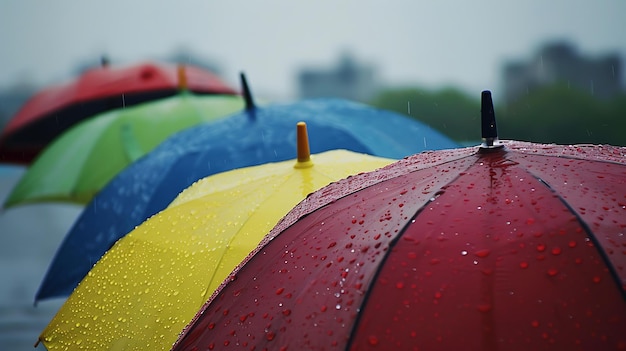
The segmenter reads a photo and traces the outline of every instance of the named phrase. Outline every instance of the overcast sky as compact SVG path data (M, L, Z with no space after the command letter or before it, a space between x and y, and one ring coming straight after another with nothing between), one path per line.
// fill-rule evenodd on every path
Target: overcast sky
M75 64L96 62L101 54L107 54L114 64L167 56L182 47L216 63L222 68L226 80L235 85L238 71L245 71L255 92L274 98L295 96L295 73L298 68L332 66L342 52L351 52L360 62L377 65L379 76L384 83L438 86L454 84L470 91L499 88L499 74L504 59L528 59L541 43L554 39L569 39L583 53L594 55L615 51L626 58L626 0L530 0L510 1L326 0L147 0L143 1L121 0L96 1L72 0L0 0L0 86L10 86L21 80L47 84L68 78Z

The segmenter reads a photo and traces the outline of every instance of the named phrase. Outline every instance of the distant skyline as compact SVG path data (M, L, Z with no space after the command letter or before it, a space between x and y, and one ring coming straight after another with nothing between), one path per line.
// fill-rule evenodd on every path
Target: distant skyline
M186 50L219 66L226 80L236 86L238 72L245 71L256 94L264 98L289 99L297 95L296 72L301 68L334 66L343 52L350 52L360 63L376 65L380 82L386 85L415 85L433 87L453 85L471 92L491 88L497 98L502 66L506 60L528 59L547 41L568 40L584 55L601 55L615 51L622 59L622 77L626 52L626 1L612 0L589 1L577 0L528 0L515 3L485 0L466 2L448 0L433 2L407 0L361 1L351 0L328 0L300 1L278 0L250 1L240 0L218 1L210 0L138 1L111 0L102 2L70 0L2 0L0 7L0 88L11 86L23 81L39 84L57 83L69 78L76 66L97 61L104 53L115 63L127 63L170 56L178 51Z

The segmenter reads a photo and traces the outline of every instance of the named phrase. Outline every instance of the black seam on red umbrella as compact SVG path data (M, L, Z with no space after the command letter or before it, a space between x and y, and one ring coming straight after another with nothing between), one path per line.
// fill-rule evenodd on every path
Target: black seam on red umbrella
M606 163L620 165L626 165L626 157L623 162L616 161L609 159L593 159L586 157L578 157L574 155L561 154L539 153L529 152L522 150L516 149L512 149L509 151L513 151L520 154L524 156L533 156L552 157L582 161L589 162L593 162ZM621 149L621 147L614 147L617 149ZM617 155L613 157L618 158ZM626 149L624 152L626 153Z
M440 194L443 186L447 186L457 181L465 171L477 163L482 159L478 156L475 161L476 162L471 163L464 169L459 171L457 175L447 183L432 192L432 196L425 202L405 224L396 237L389 242L389 246L387 251L380 263L377 267L368 286L365 288L366 294L365 292L363 300L359 308L359 312L356 317L349 334L349 338L345 350L351 350L351 346L355 340L355 335L361 320L362 312L369 301L369 297L373 286L377 280L382 270L394 247L404 234L413 221L415 221L428 205L434 201ZM469 155L465 157L473 157L476 155ZM370 186L373 186L383 182L380 182ZM456 159L453 161L457 161L460 159Z
M626 291L623 287L622 281L615 267L612 263L607 253L604 249L604 247L599 241L587 223L573 207L556 191L548 183L538 176L534 174L529 170L525 169L526 172L550 190L556 197L575 217L578 222L592 242L606 266L616 285L621 293L623 299L626 301Z

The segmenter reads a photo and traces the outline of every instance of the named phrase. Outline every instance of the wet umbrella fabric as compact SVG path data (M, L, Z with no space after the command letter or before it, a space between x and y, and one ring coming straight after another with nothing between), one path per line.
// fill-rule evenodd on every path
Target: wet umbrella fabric
M332 182L360 172L374 170L394 161L338 149L315 155L308 161L286 161L239 169L210 176L199 181L181 193L169 207L146 221L116 243L88 273L39 337L49 351L77 347L99 349L134 349L169 350L182 330L225 278L288 211L308 194ZM84 328L75 328L76 325L89 325Z
M294 125L300 121L306 121L311 139L311 153L318 153L335 149L342 149L390 158L399 158L429 148L456 147L455 143L421 123L391 112L371 108L365 105L336 99L314 99L288 104L277 104L254 108L220 121L188 129L171 137L145 156L122 171L89 203L64 240L53 260L36 296L36 300L61 296L68 296L93 265L115 242L149 217L163 209L184 189L200 178L232 169L291 159L295 148Z
M185 90L174 96L124 109L113 110L77 124L50 144L28 169L5 201L4 208L30 203L56 201L87 204L99 190L124 168L151 150L168 137L176 132L200 123L220 119L243 109L244 101L240 96L230 95L196 95Z
M174 347L175 351L228 347L234 349L313 349L366 350L370 349L487 350L621 349L626 346L626 235L626 147L580 145L576 146L545 145L512 141L499 144L496 138L487 137L485 146L422 153L397 162L382 169L344 180L319 190L295 207L271 232L200 311Z
M205 94L226 94L233 95L237 93L212 72L191 65L181 66L166 63L150 62L143 62L131 65L121 66L104 65L87 71L72 81L43 89L28 100L18 112L8 123L0 135L0 162L30 164L48 143L78 122L106 111L158 99L175 94L178 91L182 73L189 91Z

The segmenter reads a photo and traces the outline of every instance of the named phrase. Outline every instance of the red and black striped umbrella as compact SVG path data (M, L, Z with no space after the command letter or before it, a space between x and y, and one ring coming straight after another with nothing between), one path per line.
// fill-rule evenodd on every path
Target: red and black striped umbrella
M102 66L88 70L75 79L65 83L48 87L37 93L27 101L5 127L0 135L0 162L30 164L46 145L70 127L85 119L110 110L170 96L178 92L182 86L192 92L206 94L226 94L233 95L238 93L212 72L195 66L179 66L167 63L147 62L124 66L110 66L103 62Z
M326 350L613 350L626 348L626 147L580 145L566 146L497 140L490 93L483 92L483 146L421 153L376 171L348 178L315 192L293 209L222 285L180 337L173 350L302 350L307 349Z

